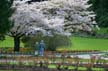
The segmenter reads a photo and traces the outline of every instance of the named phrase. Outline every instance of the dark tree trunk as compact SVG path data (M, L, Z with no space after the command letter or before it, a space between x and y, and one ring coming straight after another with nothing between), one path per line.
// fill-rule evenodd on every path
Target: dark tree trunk
M14 52L19 52L20 50L20 37L15 36L14 39Z

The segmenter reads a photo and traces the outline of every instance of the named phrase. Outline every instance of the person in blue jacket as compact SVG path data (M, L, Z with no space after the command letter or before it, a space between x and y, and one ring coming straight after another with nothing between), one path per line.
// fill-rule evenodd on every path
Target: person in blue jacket
M41 40L39 44L39 54L40 56L44 56L44 54L45 44L43 40Z

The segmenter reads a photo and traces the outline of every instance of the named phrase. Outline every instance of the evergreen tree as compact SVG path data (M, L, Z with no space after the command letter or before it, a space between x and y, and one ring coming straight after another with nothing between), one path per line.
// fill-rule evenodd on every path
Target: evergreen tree
M90 9L94 11L96 14L96 20L100 27L108 27L108 0L89 0L89 3L92 4L91 8Z
M14 0L0 0L0 35L1 37L11 28L12 24L12 23L9 19L10 15L11 16L13 12L12 6L11 8L13 1Z

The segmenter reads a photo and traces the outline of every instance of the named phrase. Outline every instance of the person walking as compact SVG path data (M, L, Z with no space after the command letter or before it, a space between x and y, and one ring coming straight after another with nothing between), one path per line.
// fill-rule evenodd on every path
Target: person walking
M39 44L39 54L40 56L44 56L44 54L45 44L43 40L41 40Z

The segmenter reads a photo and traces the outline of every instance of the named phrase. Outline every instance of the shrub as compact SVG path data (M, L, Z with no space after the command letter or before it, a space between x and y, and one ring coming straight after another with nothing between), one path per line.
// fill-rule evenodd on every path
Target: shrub
M45 42L46 50L52 50L52 51L56 50L57 47L63 46L67 46L71 45L71 39L70 41L69 37L60 35L55 35L51 37L45 36L40 35L42 34L38 34L38 35L30 37L31 36L27 36L22 38L22 42L23 42L25 47L35 47L35 43L37 42L41 42L39 41L44 40Z

